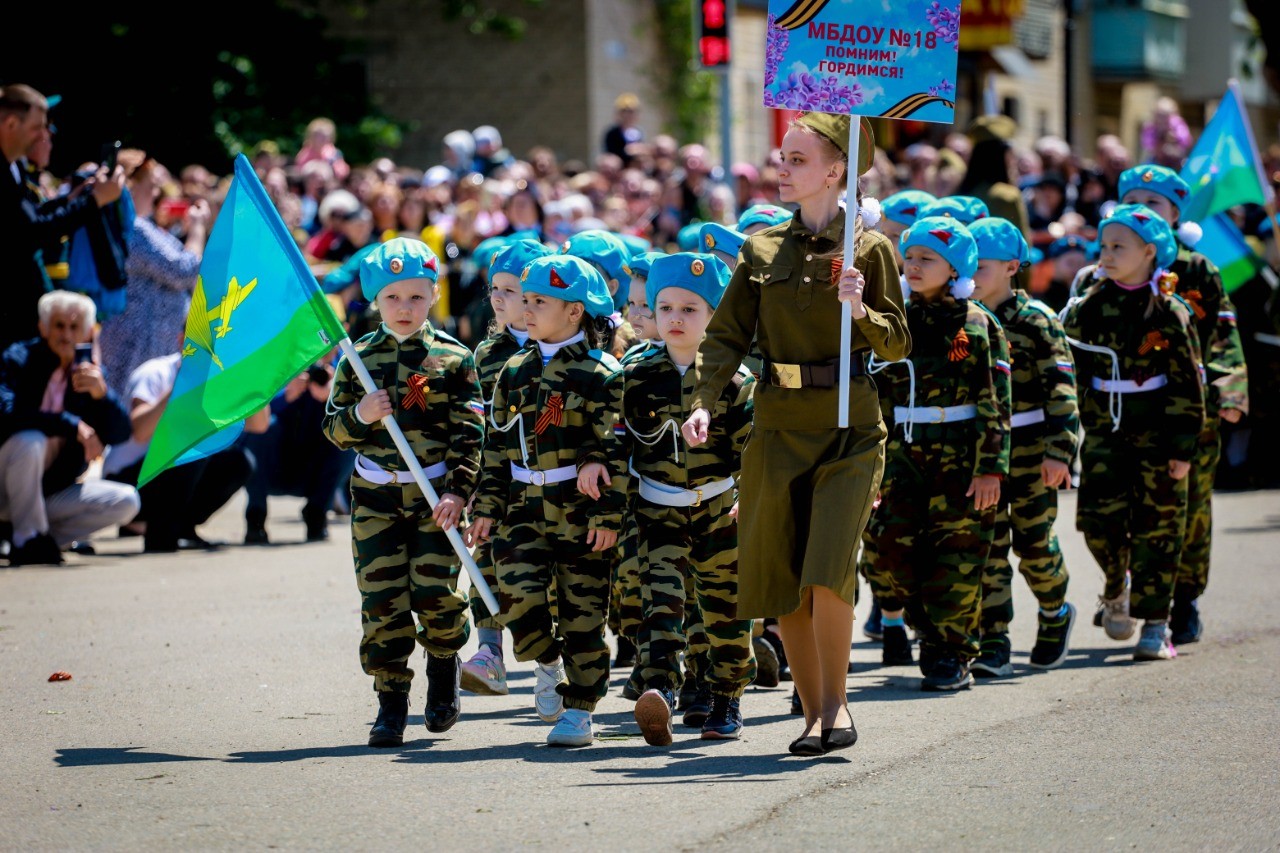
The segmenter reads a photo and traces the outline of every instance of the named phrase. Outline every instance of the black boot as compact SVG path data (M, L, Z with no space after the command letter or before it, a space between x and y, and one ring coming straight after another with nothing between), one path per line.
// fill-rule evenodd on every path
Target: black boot
M907 666L913 664L912 645L905 627L900 625L882 626L882 666Z
M613 668L630 668L635 666L636 662L636 648L633 642L623 635L617 635L616 638L617 651L615 660L613 664Z
M378 715L369 735L368 746L381 748L402 746L403 742L403 735L406 725L408 709L408 693L385 691L378 693L380 708Z
M269 544L269 538L265 526L267 511L258 509L247 509L246 514L246 531L244 541L244 545L264 545Z
M440 733L448 730L457 722L460 712L461 661L458 656L439 657L428 654L426 671L428 686L424 719L428 730L434 733Z
M327 512L322 508L318 509L307 505L302 512L302 516L306 529L306 542L313 542L324 541L328 539L327 518Z

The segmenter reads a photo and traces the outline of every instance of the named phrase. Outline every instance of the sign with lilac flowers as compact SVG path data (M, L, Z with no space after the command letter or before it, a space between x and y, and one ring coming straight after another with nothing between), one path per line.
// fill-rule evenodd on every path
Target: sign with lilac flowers
M943 123L953 123L961 0L769 0L763 106L778 109L804 110Z

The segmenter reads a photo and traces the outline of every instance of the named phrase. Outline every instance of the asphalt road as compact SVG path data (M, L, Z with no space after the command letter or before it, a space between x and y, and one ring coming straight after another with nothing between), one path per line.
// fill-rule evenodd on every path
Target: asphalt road
M693 730L679 730L669 749L645 745L619 692L625 673L619 669L597 713L598 743L583 750L551 750L531 706L532 666L513 664L509 697L464 697L463 720L447 735L430 736L420 722L425 678L415 684L409 741L402 750L378 751L363 746L377 704L358 663L359 614L344 519L336 519L330 543L302 545L297 501L272 499L272 548L227 547L217 553L141 556L139 540L101 540L99 555L59 568L0 569L0 847L7 850L482 849L717 850L721 849L1280 850L1280 492L1219 494L1213 576L1203 603L1207 636L1170 663L1133 664L1129 644L1113 643L1089 623L1102 578L1072 526L1074 497L1065 497L1059 530L1073 575L1069 597L1081 611L1068 664L1046 674L1025 667L1034 632L1034 601L1016 580L1015 677L953 695L921 694L915 670L879 668L878 647L856 635L848 695L861 738L854 749L813 761L785 755L800 726L788 713L790 688L750 689L742 703L748 726L740 742L701 742ZM238 504L216 516L202 532L237 542L244 532ZM72 673L71 681L48 682L58 669Z

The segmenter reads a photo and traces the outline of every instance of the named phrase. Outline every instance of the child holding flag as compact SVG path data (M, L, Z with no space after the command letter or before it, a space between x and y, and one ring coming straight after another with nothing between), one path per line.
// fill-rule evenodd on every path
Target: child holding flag
M491 415L492 399L497 376L508 360L527 344L529 336L524 324L522 299L519 278L527 264L534 259L554 252L535 239L519 239L501 248L491 257L489 270L490 302L495 315L490 334L477 345L474 357L487 414ZM462 687L472 692L493 695L508 694L500 621L497 614L491 614L473 587L471 594L472 615L478 632L479 648L471 658L462 664ZM476 548L475 560L491 590L497 588L490 546L484 543Z
M369 738L370 747L401 746L413 673L407 662L417 642L426 647L428 687L424 717L429 732L446 732L459 719L460 650L469 638L466 598L456 589L460 562L445 532L458 523L479 474L483 419L480 387L470 350L430 324L426 317L437 296L438 260L424 242L394 237L367 255L360 265L361 293L378 308L383 323L354 345L380 390L363 395L351 364L345 358L339 362L322 428L336 446L359 452L351 481L351 509L354 559L362 606L363 639L359 650L364 671L372 676L381 707ZM438 484L439 500L434 510L401 461L390 433L379 421L393 415L430 480Z
M1063 325L1076 355L1083 439L1077 525L1106 578L1102 602L1102 626L1111 639L1124 640L1134 635L1134 618L1146 620L1133 656L1137 660L1162 660L1176 657L1167 623L1185 535L1189 475L1204 422L1204 394L1199 344L1191 311L1177 295L1168 270L1178 255L1171 227L1150 208L1126 203L1117 207L1100 227L1101 258L1094 281L1064 309Z
M1192 310L1206 373L1205 426L1199 436L1189 478L1186 532L1170 616L1173 646L1198 642L1202 629L1197 602L1208 582L1212 528L1212 492L1221 450L1221 422L1237 423L1248 410L1247 372L1234 307L1225 292L1219 270L1208 258L1193 249L1201 233L1198 224L1180 223L1182 207L1191 193L1187 183L1169 168L1146 163L1124 171L1119 178L1120 202L1145 205L1168 223L1179 242L1177 258L1169 268L1174 278L1174 291Z
M688 415L695 374L690 372L706 327L729 281L729 268L712 254L680 253L655 260L648 281L648 293L665 346L625 367L624 414L632 440L631 467L639 493L633 509L639 535L640 581L644 604L640 635L642 678L646 689L635 705L635 718L647 743L668 746L672 741L671 718L681 681L680 654L686 647L684 628L686 591L691 589L698 603L708 647L701 680L710 687L710 711L701 725L703 739L737 739L743 728L739 699L755 675L751 620L738 618L736 482L742 450L751 429L753 379L744 367L735 374L715 404L716 415L706 443L687 449L679 439L679 426Z
M621 424L622 372L616 360L604 350L612 333L609 319L614 307L605 281L592 265L577 257L551 255L531 260L521 274L525 326L536 347L524 348L507 362L496 381L482 476L467 539L473 545L493 538L492 550L505 626L511 631L517 660L536 660L534 702L539 718L555 723L546 740L554 746L587 746L593 742L592 711L608 689L609 655L605 634L612 557L621 528L626 499L627 476Z
M1011 544L1019 559L1019 569L1040 604L1037 638L1029 659L1033 669L1054 669L1065 660L1075 616L1074 606L1066 602L1068 574L1054 529L1057 513L1057 489L1070 486L1071 468L1078 442L1079 425L1073 361L1060 321L1049 308L1013 287L1015 277L1031 255L1023 233L1009 220L987 217L968 226L977 246L978 258L974 295L998 318L1008 341L1012 374L1012 397L1010 471L1002 486L994 539L982 577L981 634L980 654L971 667L977 677L995 677L1012 675L1008 626L1013 619L1012 570L1008 556Z

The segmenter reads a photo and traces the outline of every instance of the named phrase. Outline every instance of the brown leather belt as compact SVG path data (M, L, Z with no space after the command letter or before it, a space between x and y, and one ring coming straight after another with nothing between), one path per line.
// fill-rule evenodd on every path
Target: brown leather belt
M840 370L839 359L835 358L824 362L796 364L790 364L766 361L766 368L772 385L779 387L792 389L805 388L833 388L838 384ZM861 353L854 353L851 358L850 376L866 375L865 365Z

